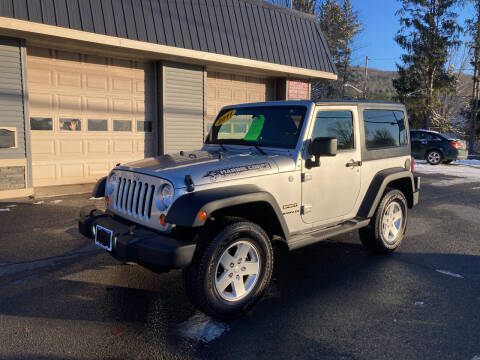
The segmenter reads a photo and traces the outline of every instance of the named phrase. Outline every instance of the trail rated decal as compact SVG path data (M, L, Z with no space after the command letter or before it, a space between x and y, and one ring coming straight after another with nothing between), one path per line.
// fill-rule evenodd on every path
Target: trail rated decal
M228 121L235 115L236 111L237 110L232 110L230 111L229 111L224 114L216 121L215 126L217 127L222 125Z
M216 180L217 178L221 178L238 175L239 174L250 171L258 171L271 169L271 164L267 163L261 163L234 167L222 169L212 170L207 172L203 177L205 178L209 178L212 180Z

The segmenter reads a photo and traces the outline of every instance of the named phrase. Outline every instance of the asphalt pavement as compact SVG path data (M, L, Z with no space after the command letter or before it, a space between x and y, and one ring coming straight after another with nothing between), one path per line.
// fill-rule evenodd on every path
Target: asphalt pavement
M291 253L277 252L272 284L259 304L246 315L231 322L218 322L198 314L184 294L179 270L157 275L136 265L120 263L79 235L76 229L76 217L82 206L102 205L102 200L91 200L85 195L39 200L0 202L0 359L229 359L480 359L480 183L438 182L446 177L435 173L423 176L420 204L409 212L408 238L394 254L386 256L372 255L363 249L356 233L347 234Z

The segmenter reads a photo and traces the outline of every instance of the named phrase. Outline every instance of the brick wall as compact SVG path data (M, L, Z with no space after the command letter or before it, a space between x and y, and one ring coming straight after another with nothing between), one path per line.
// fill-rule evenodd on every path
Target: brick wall
M4 190L8 190L21 189L25 188L25 166L10 166L8 167L0 167L0 191Z

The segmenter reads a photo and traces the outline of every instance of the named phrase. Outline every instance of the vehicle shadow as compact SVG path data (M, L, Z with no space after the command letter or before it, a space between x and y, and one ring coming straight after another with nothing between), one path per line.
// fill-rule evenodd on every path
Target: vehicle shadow
M111 339L111 333L106 331L104 339L100 338L90 346L101 346L108 337L112 348L127 337L141 338L143 343L161 347L166 353L175 354L185 348L190 349L196 358L245 359L245 348L249 349L248 358L291 358L292 354L303 359L333 358L355 358L358 351L348 350L355 337L365 338L365 351L374 350L366 333L382 329L384 322L391 320L420 299L430 299L440 285L436 283L438 276L445 276L435 272L435 267L445 263L452 264L463 263L470 272L463 274L465 278L480 279L480 257L454 254L427 254L399 253L383 256L372 255L362 249L356 234L348 234L331 241L327 241L289 253L278 249L275 257L276 263L272 284L261 301L248 314L227 323L229 330L217 340L207 345L182 338L177 332L178 325L196 313L184 294L180 271L159 275L134 265L120 265L104 254L94 255L90 262L71 270L66 270L54 281L39 285L7 298L0 303L0 314L20 317L84 321L127 326L129 330L124 336ZM395 348L393 335L386 333L375 338ZM467 308L457 307L455 316L469 316ZM429 322L436 323L443 314L430 314ZM465 330L457 333L467 341L473 336ZM444 317L442 326L450 326L451 317ZM447 296L443 299L454 304L456 300ZM421 276L422 289L417 283ZM108 264L101 266L91 265L99 263Z

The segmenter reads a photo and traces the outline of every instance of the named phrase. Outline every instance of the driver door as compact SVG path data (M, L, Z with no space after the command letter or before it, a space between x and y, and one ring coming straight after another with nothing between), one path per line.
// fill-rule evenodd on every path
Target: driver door
M357 111L355 107L344 107L332 109L323 106L315 115L315 122L311 134L311 140L317 137L337 137L338 145L336 156L326 157L320 157L320 166L307 169L303 160L302 193L302 220L314 226L320 226L334 223L350 216L356 203L360 188L361 178L361 152L359 143Z

